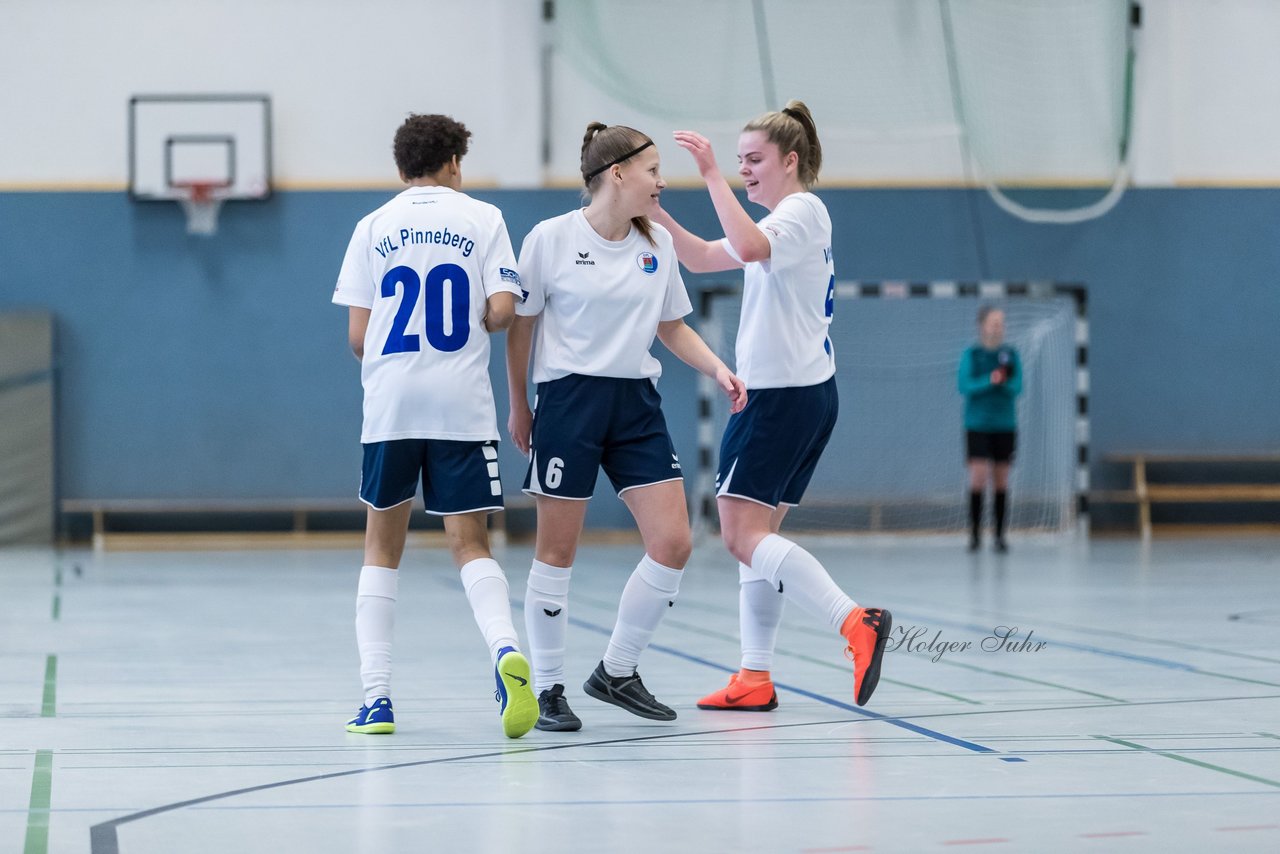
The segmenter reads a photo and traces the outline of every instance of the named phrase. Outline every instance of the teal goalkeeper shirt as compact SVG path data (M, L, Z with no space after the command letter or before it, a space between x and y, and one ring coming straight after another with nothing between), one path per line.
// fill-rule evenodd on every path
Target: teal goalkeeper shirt
M991 351L977 344L967 348L961 359L958 374L958 390L965 396L964 423L966 431L999 432L1016 430L1016 399L1022 388L1022 366L1016 350L1006 345ZM991 373L1002 365L1011 369L1007 381L994 386L990 380Z

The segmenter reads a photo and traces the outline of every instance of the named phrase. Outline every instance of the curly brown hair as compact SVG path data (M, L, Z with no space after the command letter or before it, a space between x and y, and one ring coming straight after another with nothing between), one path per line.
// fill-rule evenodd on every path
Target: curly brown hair
M436 114L423 115L411 113L395 134L393 148L396 165L406 180L412 180L436 173L456 155L460 160L467 153L471 132L461 123L448 116Z

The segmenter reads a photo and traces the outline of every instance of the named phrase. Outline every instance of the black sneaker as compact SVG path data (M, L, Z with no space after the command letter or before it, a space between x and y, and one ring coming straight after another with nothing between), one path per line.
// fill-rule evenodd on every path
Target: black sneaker
M981 543L980 538L976 536L971 536L969 540L968 551L972 553L979 551Z
M643 718L666 721L674 720L677 716L676 712L655 699L644 686L637 671L628 677L612 677L607 674L602 660L597 666L583 686L585 692L592 697L617 706Z
M572 711L564 696L564 685L556 683L552 688L542 691L538 697L539 717L535 725L537 729L547 731L579 731L583 723Z
M1003 537L997 537L994 543L994 549L996 553L1004 554L1008 552L1008 547L1007 543Z

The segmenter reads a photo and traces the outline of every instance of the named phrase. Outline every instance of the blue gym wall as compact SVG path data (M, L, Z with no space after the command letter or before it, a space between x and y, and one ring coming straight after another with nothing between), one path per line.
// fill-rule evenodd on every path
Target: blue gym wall
M389 197L387 192L281 192L265 203L237 203L224 207L217 237L188 237L177 205L132 203L123 193L0 193L0 309L45 308L57 315L59 492L62 498L153 497L339 497L353 495L358 479L360 404L358 365L346 349L345 312L328 301L353 222ZM1136 449L1215 451L1280 450L1280 339L1275 330L1280 313L1280 190L1134 189L1100 221L1068 227L1024 224L997 210L984 195L949 189L883 190L823 190L836 227L834 252L840 279L1049 279L1086 282L1089 290L1092 445L1095 461L1108 452ZM474 193L503 208L516 247L534 223L578 204L578 192L565 190L506 190ZM687 462L695 459L695 383L690 371L666 356L661 390L676 444ZM712 209L703 192L668 190L663 201L687 226L706 235L716 231ZM600 488L587 522L600 526L626 525L621 503ZM509 447L501 460L509 496L517 493L524 466ZM505 385L500 338L493 359L500 420L505 426ZM828 465L869 465L876 456L828 454ZM975 238L974 203L989 266L983 272ZM691 288L726 277L687 277Z

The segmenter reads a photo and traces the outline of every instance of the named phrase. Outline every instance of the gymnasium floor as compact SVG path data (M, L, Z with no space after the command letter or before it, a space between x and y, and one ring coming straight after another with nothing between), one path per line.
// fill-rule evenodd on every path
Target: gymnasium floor
M484 646L443 550L410 552L400 588L394 682L399 731L392 737L348 735L341 726L360 702L352 623L357 551L0 553L0 852L122 852L802 852L969 850L1078 851L1280 851L1280 541L1270 540L1045 541L1014 540L1010 556L966 555L957 539L805 541L859 602L890 607L917 649L890 652L879 690L867 710L855 708L841 642L789 606L775 668L781 708L768 714L699 712L693 702L737 667L736 572L716 543L697 548L680 596L641 665L646 684L680 713L674 724L649 723L583 696L580 685L601 654L625 575L639 555L635 546L586 546L578 559L570 605L569 698L586 723L580 734L533 733L517 742L501 737ZM512 546L498 552L519 599L532 552ZM1015 627L1029 648L993 651L981 645L1000 626Z

